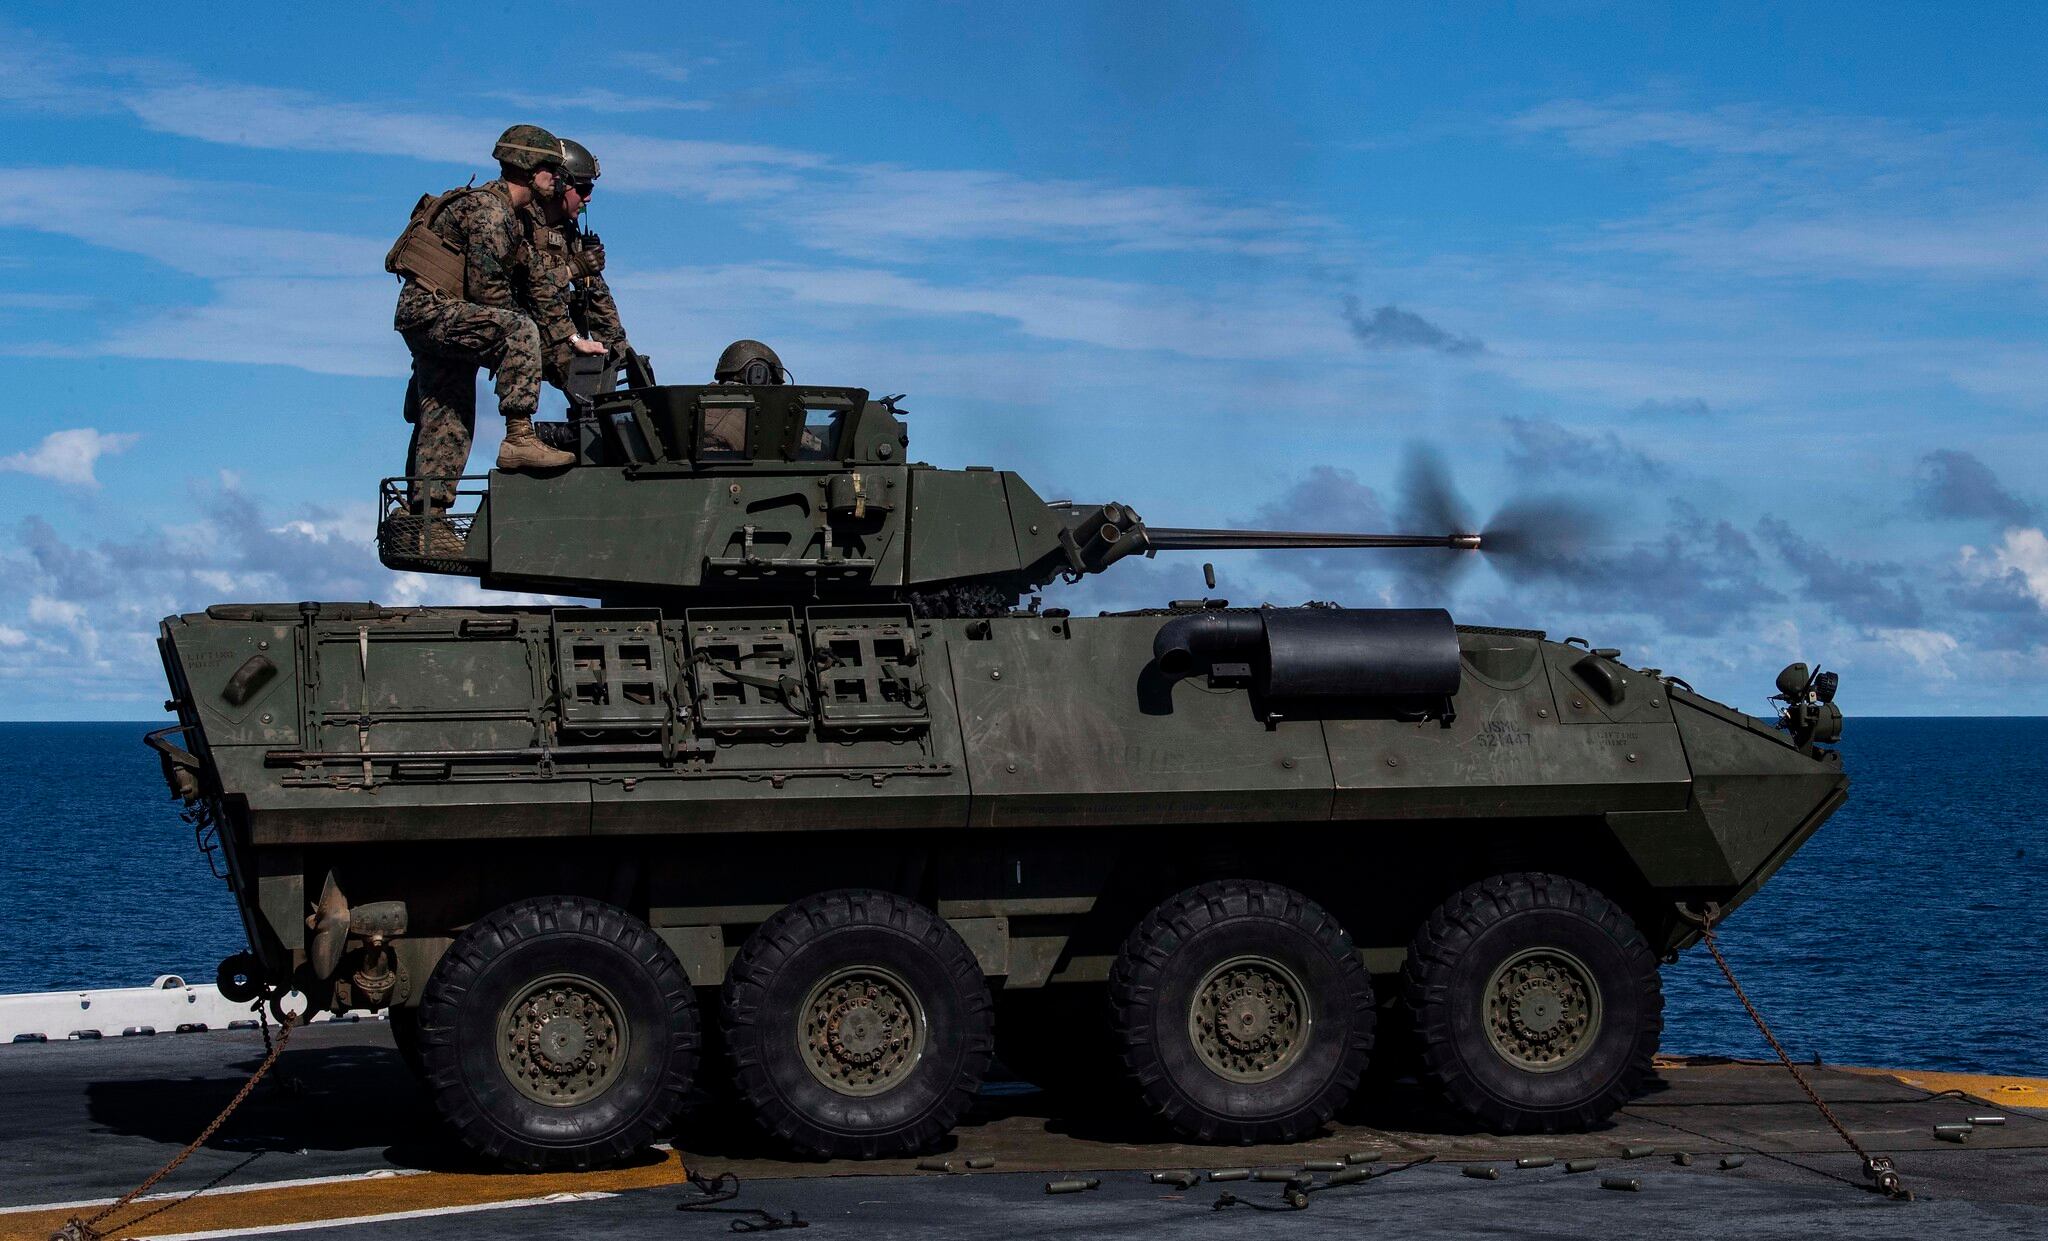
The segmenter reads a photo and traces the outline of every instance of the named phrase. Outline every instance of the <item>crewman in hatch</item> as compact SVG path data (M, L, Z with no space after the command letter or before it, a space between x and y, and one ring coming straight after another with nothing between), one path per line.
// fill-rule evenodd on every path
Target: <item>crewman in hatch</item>
M727 346L718 359L713 372L716 383L755 386L779 385L788 383L788 374L776 353L763 342L743 338ZM736 452L746 449L747 426L745 410L719 408L705 411L703 447L710 450Z

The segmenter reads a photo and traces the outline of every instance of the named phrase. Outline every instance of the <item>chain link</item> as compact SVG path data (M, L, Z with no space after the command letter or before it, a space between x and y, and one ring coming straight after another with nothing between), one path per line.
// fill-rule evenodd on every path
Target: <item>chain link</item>
M1678 907L1681 916L1699 928L1706 947L1756 1027L1792 1077L1827 1122L1862 1161L1864 1174L1889 1198L1911 1201L1913 1196L1903 1183L1888 1156L1873 1156L1861 1145L1800 1071L1737 980L1719 946L1715 929L1722 913L1718 904L1709 902L1703 914L1695 914L1682 903Z
M295 1026L295 1018L287 1014L281 1020L280 1032L274 1043L270 1038L264 1000L259 999L257 1004L267 1051L263 1060L219 1114L173 1158L116 1201L85 1220L73 1215L54 1236L52 1241L98 1241L110 1235L126 1231L143 1221L182 1205L205 1190L219 1184L247 1161L190 1194L170 1200L118 1225L99 1226L107 1219L132 1203L174 1172L206 1143L249 1096L257 1085L276 1064Z

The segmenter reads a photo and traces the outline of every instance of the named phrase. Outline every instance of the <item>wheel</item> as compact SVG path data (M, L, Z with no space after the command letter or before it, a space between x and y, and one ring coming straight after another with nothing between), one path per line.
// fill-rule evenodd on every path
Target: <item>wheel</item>
M387 1012L387 1020L396 1050L408 1071L417 1079L425 1082L426 1072L419 1041L419 1010L415 1007L394 1007Z
M1374 1008L1371 984L1349 937L1329 914L1300 893L1269 883L1231 880L1201 884L1161 904L1132 933L1110 971L1110 993L1122 1062L1148 1107L1178 1133L1194 1141L1250 1144L1299 1140L1318 1131L1354 1091L1373 1048Z
M422 993L417 1034L428 1089L440 1114L468 1146L487 1158L525 1169L590 1167L626 1159L666 1132L693 1078L700 1041L695 995L675 953L641 921L610 905L580 897L546 897L517 902L480 919L457 936L432 973Z
M769 919L744 943L728 971L721 1014L737 1091L763 1131L799 1152L827 1157L876 1158L921 1153L951 1130L972 1102L992 1059L993 1027L989 993L974 954L945 921L916 903L888 893L858 889L827 892L793 903Z
M1404 966L1404 986L1420 1040L1425 1080L1457 1107L1498 1133L1583 1129L1608 1117L1635 1094L1649 1074L1661 1031L1662 995L1656 959L1636 927L1619 907L1586 884L1551 874L1499 875L1465 888L1434 911L1414 938Z

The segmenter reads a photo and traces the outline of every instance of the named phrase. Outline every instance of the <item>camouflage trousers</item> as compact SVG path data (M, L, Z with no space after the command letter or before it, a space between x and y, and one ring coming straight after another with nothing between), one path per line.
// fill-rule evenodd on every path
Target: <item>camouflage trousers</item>
M494 371L500 412L507 417L531 417L537 409L542 369L538 329L531 318L517 311L435 298L430 304L413 308L401 303L402 334L413 354L413 379L407 395L407 412L414 422L406 469L407 477L452 478L465 472L472 444L475 418L475 376L479 365ZM453 501L455 488L452 482L431 484L428 504L445 510ZM415 493L408 496L417 509L421 498Z

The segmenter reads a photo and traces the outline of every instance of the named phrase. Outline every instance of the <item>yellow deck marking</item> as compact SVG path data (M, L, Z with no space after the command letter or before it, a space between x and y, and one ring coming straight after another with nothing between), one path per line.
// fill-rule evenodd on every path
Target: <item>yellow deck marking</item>
M1985 1102L2023 1108L2048 1108L2048 1079L1999 1075L1930 1071L1887 1069L1830 1065L1845 1071L1866 1075L1892 1077L1908 1085L1934 1092L1957 1090Z
M372 1178L275 1188L253 1189L235 1195L201 1197L145 1222L137 1232L122 1231L108 1235L144 1237L327 1220L545 1197L554 1194L625 1191L679 1184L685 1180L685 1168L676 1152L662 1149L658 1163L592 1172L512 1175L501 1172L454 1173L428 1172L402 1177ZM88 1219L99 1207L26 1212L0 1217L0 1241L44 1241L73 1214ZM146 1208L131 1205L106 1223L116 1224Z

